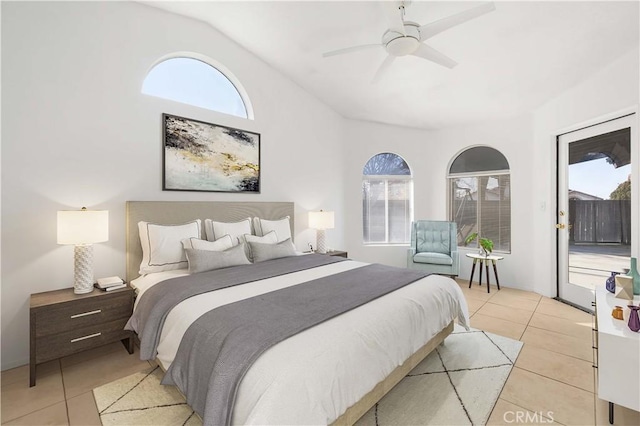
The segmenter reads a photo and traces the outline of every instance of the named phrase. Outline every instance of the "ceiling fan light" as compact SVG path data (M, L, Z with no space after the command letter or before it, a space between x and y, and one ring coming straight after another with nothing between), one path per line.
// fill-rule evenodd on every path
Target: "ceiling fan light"
M387 43L386 48L389 54L396 56L404 56L409 55L415 52L418 47L420 43L418 40L412 37L400 37L394 39Z

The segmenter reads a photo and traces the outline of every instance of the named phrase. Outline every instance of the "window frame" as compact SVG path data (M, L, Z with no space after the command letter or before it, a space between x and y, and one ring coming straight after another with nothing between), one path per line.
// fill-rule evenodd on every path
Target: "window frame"
M383 181L385 186L384 190L385 200L385 215L384 219L385 229L385 241L365 242L364 235L365 217L364 204L362 214L362 244L365 246L409 246L411 242L410 231L410 227L414 217L414 188L413 173L409 164L402 155L386 151L372 155L365 163L363 170L369 162L378 155L383 154L392 154L403 160L408 167L409 174L387 175L368 175L362 174L361 187L361 191L363 191L363 186L366 181ZM408 238L406 242L390 242L389 239L390 228L389 223L389 181L401 181L408 182L408 191L410 195L408 198L409 204L409 220L407 224ZM361 202L365 201L363 196Z
M184 51L170 53L163 56L155 61L145 72L140 88L140 93L144 95L173 102L180 103L205 110L227 115L241 119L246 119L253 120L255 119L253 106L246 90L238 78L225 66L221 63L205 55L196 52ZM246 118L241 116L231 115L221 111L208 109L195 105L156 96L155 95L145 94L142 90L145 81L151 71L158 65L172 59L193 59L204 63L210 66L222 74L234 87L238 93L244 105L246 112Z
M509 226L509 249L507 250L496 248L493 250L495 253L510 254L512 245L511 236L512 236L511 227L511 220L512 206L511 202L513 193L511 183L511 166L508 160L500 150L486 145L475 145L467 147L456 154L451 160L447 169L447 216L449 220L455 222L454 211L453 183L455 179L464 178L475 178L479 179L483 177L509 176L509 217L510 221ZM510 169L494 170L486 170L474 172L465 172L451 173L450 169L455 160L469 149L479 147L479 146L491 148L504 157ZM481 238L482 232L480 225L481 217L481 209L477 209L476 228ZM479 247L479 245L476 239L476 246L467 246L458 244L459 248L473 249Z

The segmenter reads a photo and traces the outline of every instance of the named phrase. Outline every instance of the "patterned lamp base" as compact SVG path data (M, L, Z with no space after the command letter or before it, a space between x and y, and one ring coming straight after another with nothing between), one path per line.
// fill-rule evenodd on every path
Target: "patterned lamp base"
M93 247L90 243L83 245L76 245L74 249L74 294L82 294L92 292L94 288L93 285Z
M321 229L317 229L317 238L316 245L317 243L317 248L316 252L318 253L325 254L327 251L326 239L326 235L325 230Z

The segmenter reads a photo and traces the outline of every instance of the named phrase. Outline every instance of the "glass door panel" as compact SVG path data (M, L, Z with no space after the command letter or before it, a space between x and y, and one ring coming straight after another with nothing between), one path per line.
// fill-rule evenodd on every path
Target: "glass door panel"
M612 271L621 272L629 266L631 253L632 213L631 175L632 171L631 117L625 117L563 135L558 138L558 204L557 225L559 278L558 297L591 310L594 286L603 284Z

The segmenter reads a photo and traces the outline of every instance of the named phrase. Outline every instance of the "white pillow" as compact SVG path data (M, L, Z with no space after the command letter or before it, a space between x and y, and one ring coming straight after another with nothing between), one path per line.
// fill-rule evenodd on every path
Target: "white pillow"
M138 223L140 239L143 253L143 257L140 267L139 273L142 275L152 273L186 268L188 266L182 243L183 239L196 238L200 238L201 234L201 221L198 219L191 222L180 225L162 225L141 221Z
M267 234L272 231L275 231L279 242L286 240L291 238L290 218L291 217L287 216L283 218L278 220L268 220L255 217L254 220L255 234L259 236L263 236Z
M255 242L267 244L274 244L278 242L277 234L274 230L262 236L258 236L249 234L245 234L243 237L244 242L248 243L249 242Z
M267 234L263 236L258 236L247 234L244 235L242 239L245 244L246 250L246 254L249 260L253 262L253 256L251 251L251 247L250 243L275 244L279 242L275 231L272 231Z
M232 238L234 247L240 243L240 237L246 234L253 234L252 227L251 218L247 218L241 221L229 223L225 222L217 222L210 219L205 219L204 225L205 227L206 239L209 241L214 241L228 234Z
M184 249L191 249L211 251L223 251L229 248L233 247L233 240L230 235L226 235L214 241L213 242L196 238L191 238L183 240L182 242Z

